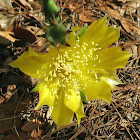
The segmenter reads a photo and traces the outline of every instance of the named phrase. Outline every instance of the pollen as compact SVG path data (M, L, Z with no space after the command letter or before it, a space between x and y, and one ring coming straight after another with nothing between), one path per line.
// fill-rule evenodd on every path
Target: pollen
M45 72L44 79L45 82L46 80L48 85L50 83L53 81L57 80L57 84L58 86L68 90L69 88L73 88L76 87L76 90L82 86L84 88L86 88L87 84L93 76L94 75L95 80L98 80L98 74L94 71L91 70L90 67L93 68L94 63L91 67L91 63L89 64L90 60L91 61L93 62L98 60L98 55L97 55L93 57L93 54L98 48L88 46L88 44L83 42L82 45L81 44L79 48L79 38L77 37L76 43L74 47L66 51L62 54L60 53L55 57L52 58L52 63L47 66L49 67L45 66L43 72ZM94 45L95 45L93 41L92 43ZM79 81L83 81L82 83ZM53 86L52 89L54 89ZM87 77L88 75L88 79ZM53 90L52 92L54 92Z

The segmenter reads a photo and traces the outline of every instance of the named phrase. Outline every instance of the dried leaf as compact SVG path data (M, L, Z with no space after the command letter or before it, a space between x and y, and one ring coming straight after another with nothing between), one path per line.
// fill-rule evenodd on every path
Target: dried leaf
M129 52L130 53L134 55L131 57L135 57L133 58L137 57L138 53L138 47L135 45L129 43L125 43L124 46L124 50Z
M89 13L91 13L89 9L88 11L84 11L84 13L80 12L82 13L79 13L79 19L84 22L92 22L93 20L93 19L85 15L85 14L89 15Z
M137 8L137 3L135 2L131 2L133 3L130 3L127 5L126 14L128 14L128 15L136 12Z
M91 11L86 9L84 9L84 12L80 11L82 10L78 8L82 6L81 5L77 3L74 4L76 5L68 4L68 5L71 12L75 12L73 11L77 10L75 11L79 13L79 19L84 22L91 22L94 20L90 17L86 16L87 15L92 15Z
M128 0L118 0L116 1L120 1L124 3Z
M29 1L30 6L31 5L33 13L34 12L41 12L41 5L37 2L33 1Z
M13 94L15 94L16 90L14 89L16 89L16 85L8 85L7 90L7 91L4 95L7 101L8 101Z
M16 16L12 14L4 15L5 14L0 14L0 28L4 30L11 26L12 25L14 21Z
M6 9L5 8L12 8L12 5L11 0L1 0L0 3L0 9L2 10ZM3 9L3 8L4 8L4 9Z
M125 4L121 7L123 8L119 8L119 11L122 17L123 17L126 11L127 6Z
M9 57L5 60L4 65L4 66L8 66L9 63L12 62L12 57Z
M26 26L26 29L31 32L31 33L37 35L35 36L42 35L45 33L42 29L41 29L37 27L33 26Z
M5 100L5 98L1 96L0 97L0 104L4 102Z
M37 40L36 39L35 35L30 32L30 31L23 28L17 27L19 28L15 28L14 31L14 33L16 38L20 39L20 41L16 42L15 41L15 46L24 46L28 43L32 44L33 43Z
M17 133L13 133L9 134L2 138L2 140L19 140L19 137L20 135L20 139L23 140L29 140L30 138L29 134L25 132L19 131L18 131L19 136L16 134Z
M124 29L129 33L131 32L131 27L129 22L124 19L120 20L120 21Z
M29 104L29 100L28 99L24 99L26 100L21 101L18 107L17 112L23 112L27 110Z
M134 26L132 26L132 28L134 31L135 32L140 36L140 27Z
M14 37L10 36L14 34L13 32L4 31L0 31L0 36L1 36L11 41L11 42L15 42L17 40L19 39L12 38Z
M38 127L42 125L42 123L38 121L39 122L35 121L37 122L30 121L28 122L27 122L22 126L21 130L26 131L33 131L33 130L38 128Z
M107 6L102 9L106 9L104 10L110 14L110 15L116 19L120 20L121 23L124 29L129 33L131 32L131 27L129 22L122 17L118 10L115 10Z
M122 18L122 17L119 12L118 10L115 10L109 7L110 6L106 6L101 8L106 11L108 13L113 17L119 20Z
M43 130L39 129L40 130L33 129L33 131L31 133L31 137L36 138L37 138L42 134Z
M138 0L118 0L116 1L120 1L124 3L132 1L135 2L140 3L140 1Z
M25 0L18 0L28 9L32 9L31 5Z
M125 119L121 119L120 121L120 125L123 127L127 127L129 125L127 120Z
M34 35L35 35L36 39L37 40L35 45L31 47L34 48L39 51L44 49L44 45L46 41L46 38L40 37L37 36L41 36L46 33L41 29L37 27L33 26L26 26L26 29L29 31Z
M68 6L71 12L75 12L73 11L77 9L71 4L68 4Z
M3 133L10 130L12 128L13 124L13 120L11 119L7 120L0 121L0 133ZM3 119L4 117L2 118L0 119ZM5 115L5 117L5 119L6 117Z
M140 58L140 46L138 46L138 55Z
M110 5L110 6L114 8L112 9L118 9L118 7L115 3L108 1L106 1L106 5Z
M0 28L5 30L6 29L12 25L15 19L15 15L13 14L6 14L0 13ZM14 12L11 10L13 9L12 5L11 0L1 0L0 3L0 10L2 11L6 10L10 11L10 13Z

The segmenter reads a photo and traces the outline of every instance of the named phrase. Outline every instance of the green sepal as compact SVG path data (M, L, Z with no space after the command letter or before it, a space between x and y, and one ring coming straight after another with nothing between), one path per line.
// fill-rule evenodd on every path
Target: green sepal
M88 103L88 100L85 93L84 92L80 90L80 95L82 100L86 103Z
M85 32L87 30L88 24L86 23L76 34L76 39L78 35L79 38L83 37L82 36Z
M39 87L40 83L38 83L37 86L36 86L29 92L31 93L39 91Z

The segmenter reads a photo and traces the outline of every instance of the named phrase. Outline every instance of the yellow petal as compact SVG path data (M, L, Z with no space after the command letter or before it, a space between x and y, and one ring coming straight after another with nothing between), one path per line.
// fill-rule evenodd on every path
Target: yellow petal
M109 28L106 24L107 21L106 16L102 19L99 19L94 21L88 28L84 34L81 38L80 40L80 44L81 46L83 42L84 42L90 45L91 42L95 42L93 43L97 46L95 47L103 48L107 47L113 43L119 38L120 34L120 29L118 28L110 27Z
M112 89L113 89L115 85L122 84L124 84L116 77L118 76L114 77L110 77L104 76L102 77L101 78L101 79L108 83Z
M111 97L112 99L111 94L111 88L112 90L111 86L106 82L107 81L101 80L96 83L95 81L91 80L92 81L87 83L87 86L84 90L84 92L87 96L88 100L90 100L90 101L94 99L101 99L107 102L108 103L112 102L111 101Z
M51 63L52 59L52 57L54 57L58 54L58 50L55 48L50 48L50 51L48 53L44 54L38 53L34 51L33 51L30 47L28 52L24 52L19 58L11 62L9 65L15 68L19 68L20 70L26 74L35 78L38 79L41 77L41 69L43 65L47 65L47 64L49 65Z
M67 42L72 48L75 44L75 37L74 32L71 32L68 40Z
M54 103L55 97L56 95L52 93L50 93L50 89L43 83L40 83L38 87L39 93L39 101L37 105L34 110L38 110L42 105L47 105L52 106Z
M103 70L95 71L96 73L96 77L94 74L91 76L93 80L94 78L95 82L97 80L101 80L99 79L103 80L110 85L111 88L114 88L114 86L119 84L123 84L118 78L116 74L116 70L114 69L110 70L108 69L104 70L106 69Z
M67 42L72 48L75 44L76 37L75 36L75 31L79 30L80 29L82 28L75 26L71 28L72 32L71 32Z
M76 113L76 117L78 121L78 127L80 123L82 117L80 116ZM84 116L83 115L83 117L84 117Z
M79 116L77 118L78 122L79 123L80 123L80 119L83 117L85 117L83 105L81 100L80 93L79 91L73 90L71 88L71 91L66 91L65 93L65 97L64 102L66 106L74 112L77 113L75 114Z
M75 26L71 28L71 31L74 32L81 29L80 27L76 26Z
M57 97L54 104L51 108L50 106L50 111L51 117L56 124L57 124L57 128L59 128L61 126L70 124L72 121L74 113L69 108L65 106L64 101L64 96L62 92L60 93L59 94L58 99Z
M92 62L94 65L93 69L95 70L106 69L115 69L120 68L125 66L128 60L131 55L132 54L127 53L129 52L123 51L122 51L120 47L112 47L114 48L109 48L101 49L101 50L94 53L93 55L93 59L94 61Z
M43 84L40 82L29 92L31 93L39 91L39 88L40 84Z
M61 45L59 48L59 54L63 55L65 52L70 50L72 48L64 45Z
M79 26L75 26L71 28L71 31L73 32L71 32L67 42L71 47L75 47L73 46L75 45L78 34L74 34L76 33L74 32L83 28L77 27ZM87 29L84 29L88 26L85 26L81 33L81 37L82 36L82 32L83 32ZM77 33L78 33L78 32L77 31ZM80 34L79 33L79 35L80 35Z

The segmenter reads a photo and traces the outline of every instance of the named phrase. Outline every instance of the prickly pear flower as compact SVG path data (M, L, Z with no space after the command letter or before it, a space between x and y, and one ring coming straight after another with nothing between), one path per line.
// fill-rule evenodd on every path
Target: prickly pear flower
M127 52L122 51L121 48L117 47L108 48L108 46L115 42L119 37L120 32L119 28L110 27L106 26L106 17L102 18L93 22L82 35L80 35L74 32L80 28L73 27L69 37L68 42L71 47L61 46L59 49L50 47L48 52L45 54L41 54L36 52L29 48L29 52L24 52L18 59L10 63L10 66L18 68L26 74L40 80L40 83L35 87L34 91L39 91L39 101L34 110L38 110L42 105L47 105L51 107L49 109L51 117L57 125L59 127L71 123L74 113L75 113L79 123L81 118L85 116L82 102L80 94L80 90L84 93L89 101L96 99L101 99L109 103L111 102L111 91L115 85L119 84L120 82L117 77L115 69L123 67L126 65L128 59L131 55Z

